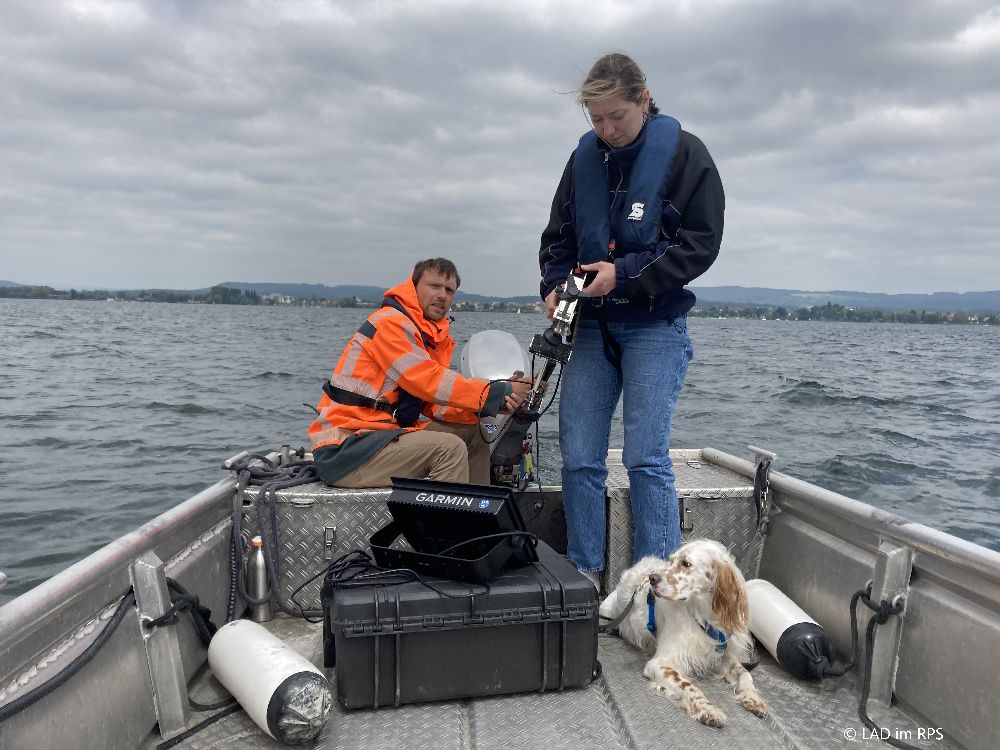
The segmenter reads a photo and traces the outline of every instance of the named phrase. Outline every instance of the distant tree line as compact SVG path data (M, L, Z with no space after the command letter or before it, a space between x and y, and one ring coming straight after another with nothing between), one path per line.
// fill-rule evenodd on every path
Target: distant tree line
M1000 325L1000 314L967 313L963 311L947 312L915 310L899 311L848 307L828 302L827 304L793 309L781 306L759 305L737 305L723 304L699 305L689 314L696 317L763 319L770 320L860 322L873 323L915 323L965 325L973 324Z
M231 304L244 305L249 304L253 305L260 304L261 300L258 294L255 290L243 290L235 289L223 286L213 286L205 297L205 302L213 304Z
M373 301L360 299L354 296L335 299L308 297L295 297L277 294L262 296L255 290L244 290L218 285L205 292L196 292L168 290L58 290L48 286L0 286L0 298L83 300L109 300L178 303L245 305L282 305L348 308L373 308L382 305L382 300ZM466 301L454 304L455 311L530 312L537 311L536 305L499 300L478 302Z
M121 291L95 290L79 291L73 288L67 291L54 289L48 286L29 286L7 287L0 287L0 298L88 300L114 300L177 303L256 305L263 303L257 292L252 290L243 291L222 286L214 286L207 293L166 290L125 290Z
M794 308L769 305L727 304L700 304L689 313L694 317L763 319L767 320L908 323L967 325L971 324L1000 325L1000 313L945 312L917 310L897 311L844 306L829 302L825 305ZM262 297L254 290L241 290L219 285L205 292L192 292L168 290L84 291L73 289L65 291L46 286L0 286L0 298L90 300L115 300L178 303L244 305L279 304L356 308L376 306L381 303L346 297L337 300L329 299L279 297ZM539 306L500 300L480 302L465 301L454 304L455 312L487 311L515 313L520 311L535 312Z

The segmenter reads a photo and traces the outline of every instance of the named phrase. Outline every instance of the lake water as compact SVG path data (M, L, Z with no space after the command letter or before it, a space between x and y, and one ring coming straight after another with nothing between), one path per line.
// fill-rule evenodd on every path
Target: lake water
M0 568L11 580L0 592L1 604L224 476L220 461L242 450L307 445L305 431L322 385L348 336L365 316L365 310L86 302L0 299ZM999 328L703 319L689 321L696 352L674 421L672 447L714 447L749 459L748 443L777 452L776 469L1000 551L1000 332ZM525 345L548 324L539 314L462 313L452 327L459 346L475 332L492 327L510 331ZM558 484L557 402L540 423L540 467L543 481ZM620 419L612 436L612 446L622 445Z

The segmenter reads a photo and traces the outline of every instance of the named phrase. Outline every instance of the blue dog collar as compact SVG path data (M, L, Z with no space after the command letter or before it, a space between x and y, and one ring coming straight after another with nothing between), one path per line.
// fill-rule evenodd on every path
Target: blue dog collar
M703 631L711 638L716 641L715 651L719 653L724 653L727 648L729 635L723 631L714 628L705 620L697 620Z

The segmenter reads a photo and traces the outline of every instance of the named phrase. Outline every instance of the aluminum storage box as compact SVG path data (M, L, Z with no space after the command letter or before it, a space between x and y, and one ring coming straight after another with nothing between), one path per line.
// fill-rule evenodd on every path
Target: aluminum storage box
M670 450L675 476L683 541L699 538L715 539L729 549L745 577L749 579L757 576L763 547L763 536L757 533L757 512L753 494L753 481L730 470L714 464L704 458L700 450ZM611 450L608 456L607 495L608 499L607 562L602 579L602 589L609 591L615 586L623 571L633 564L633 528L628 475L621 461L621 450Z
M277 491L275 503L279 561L278 594L288 604L293 592L318 574L334 559L354 549L370 551L369 536L393 519L385 504L391 492L389 488L363 489L338 489L317 482ZM306 585L295 597L306 610L321 610L322 575ZM261 488L256 486L246 487L245 499L252 504ZM250 527L256 528L256 513L252 506L248 510Z
M418 582L358 588L327 587L324 591L324 645L326 666L334 665L338 701L346 708L368 708L513 693L549 691L588 685L599 672L597 657L598 600L596 588L565 559L540 542L539 561L502 574L487 584L471 584L443 579L428 579L430 586Z

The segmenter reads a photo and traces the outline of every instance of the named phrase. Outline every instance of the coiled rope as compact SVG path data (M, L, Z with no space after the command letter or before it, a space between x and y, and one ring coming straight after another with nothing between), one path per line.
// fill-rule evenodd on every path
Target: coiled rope
M297 617L322 616L322 610L306 609L297 602L288 603L281 594L278 585L281 563L280 545L278 539L277 492L292 487L315 482L319 479L312 461L304 459L304 448L295 453L298 458L280 466L263 454L248 454L230 468L237 473L237 492L234 500L230 550L230 564L231 582L227 622L235 619L235 598L237 593L247 604L256 605L272 601L286 614ZM258 597L247 592L244 578L245 558L242 525L248 485L259 487L254 503L255 514L268 574L268 590Z

